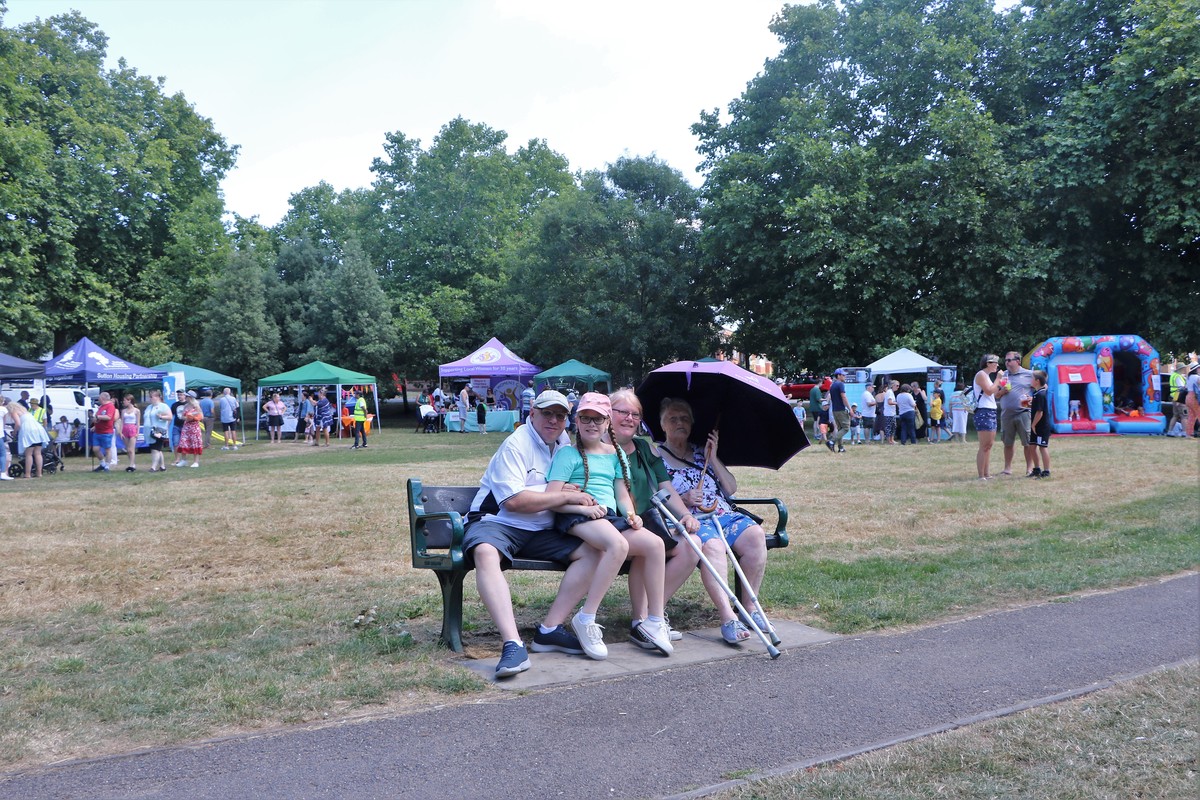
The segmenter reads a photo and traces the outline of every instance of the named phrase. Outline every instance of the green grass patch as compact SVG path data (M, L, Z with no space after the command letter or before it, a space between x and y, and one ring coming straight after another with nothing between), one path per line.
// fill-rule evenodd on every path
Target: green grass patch
M764 585L771 586L771 600L792 607L808 608L808 617L817 627L843 633L928 622L950 615L993 607L1006 602L1039 599L1091 589L1112 587L1191 568L1200 560L1200 528L1185 507L1190 501L1180 497L1167 502L1141 499L1112 508L1113 517L1104 524L1083 524L1074 511L1050 517L1031 527L968 531L933 545L927 542L906 555L872 556L844 559L773 556Z
M1077 700L1033 709L1016 715L857 757L845 762L811 768L796 774L753 783L712 796L717 800L898 800L973 800L977 798L1078 798L1082 800L1125 800L1132 798L1187 800L1196 797L1200 744L1200 694L1195 691L1200 668L1195 665L1155 673Z

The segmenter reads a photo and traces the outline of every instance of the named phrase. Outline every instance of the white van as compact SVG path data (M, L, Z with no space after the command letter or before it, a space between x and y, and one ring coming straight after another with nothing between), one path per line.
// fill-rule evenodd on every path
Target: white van
M86 393L80 387L62 387L54 386L46 387L39 381L31 383L5 383L2 388L5 398L15 401L19 399L22 391L28 392L31 397L39 399L46 396L50 399L52 419L46 420L48 429L64 415L69 422L79 421L81 425L86 425L89 419L89 414L96 406L91 390Z
M86 426L91 412L94 407L92 398L78 388L49 387L44 390L51 406L47 428L50 427L64 416L72 423L78 420L80 424Z

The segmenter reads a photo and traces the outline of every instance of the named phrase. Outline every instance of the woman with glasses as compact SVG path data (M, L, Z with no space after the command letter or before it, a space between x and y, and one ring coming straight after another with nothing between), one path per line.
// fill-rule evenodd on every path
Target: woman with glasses
M990 479L990 452L995 441L997 426L997 405L995 394L1001 390L1000 379L1003 373L999 371L999 357L994 354L985 354L981 360L981 369L976 373L971 390L975 396L975 404L974 421L978 436L977 465L977 480L986 481Z

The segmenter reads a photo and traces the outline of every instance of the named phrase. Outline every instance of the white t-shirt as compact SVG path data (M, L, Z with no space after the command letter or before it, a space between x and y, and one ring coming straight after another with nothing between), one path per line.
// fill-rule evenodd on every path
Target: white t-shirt
M472 511L479 511L490 492L500 507L499 513L485 515L483 519L491 519L524 530L548 530L554 526L554 511L518 513L508 511L504 506L505 501L525 490L544 492L552 459L551 449L535 431L533 425L523 425L505 440L491 459L480 482L480 488L472 504ZM571 442L564 432L557 441L555 447L568 446Z
M892 404L896 399L895 393L890 388L886 393L885 400L883 406L883 415L886 417L895 417L898 412L897 406Z
M863 391L860 401L860 409L864 418L873 418L876 413L876 407L877 403L874 394L870 386Z

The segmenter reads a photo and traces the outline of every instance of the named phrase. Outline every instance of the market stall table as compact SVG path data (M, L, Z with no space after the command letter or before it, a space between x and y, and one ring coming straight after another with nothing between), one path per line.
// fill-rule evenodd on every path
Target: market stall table
M491 410L487 413L486 424L486 430L490 432L512 432L520 418L517 411ZM453 433L461 430L461 425L456 413L446 416L446 428ZM475 410L471 410L468 415L467 424L467 431L478 432Z

